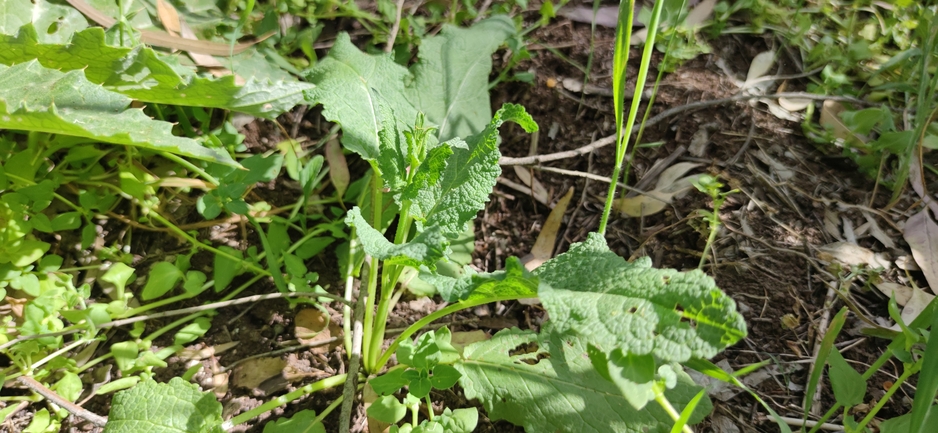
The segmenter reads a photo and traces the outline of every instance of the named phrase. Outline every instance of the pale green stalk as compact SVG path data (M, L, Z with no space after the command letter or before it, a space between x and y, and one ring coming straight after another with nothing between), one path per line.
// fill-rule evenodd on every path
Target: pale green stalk
M237 425L241 424L278 407L284 405L305 395L311 394L318 391L335 387L344 383L347 377L346 373L335 376L318 381L299 388L293 391L273 399L253 409L240 414L225 422L221 426L223 430L228 430ZM329 407L334 409L335 403Z

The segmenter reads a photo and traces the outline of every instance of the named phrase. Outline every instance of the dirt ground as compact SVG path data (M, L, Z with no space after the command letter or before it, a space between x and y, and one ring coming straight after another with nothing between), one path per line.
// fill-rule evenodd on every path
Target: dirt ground
M641 142L662 144L637 150L627 184L653 187L657 161L699 163L692 173L710 173L735 190L718 212L722 223L704 269L737 302L749 328L749 336L713 360L736 370L768 359L772 362L748 384L781 415L799 418L812 356L827 319L844 305L835 294L838 285L819 256L819 247L838 241L849 225L859 244L894 258L909 254L900 246L888 247L872 233L872 224L899 241L906 200L886 210L890 193L881 189L873 196L873 181L860 175L848 160L823 154L802 134L800 123L779 119L754 99L688 110L662 119L646 130ZM165 381L200 361L205 367L194 379L206 389L216 386L214 372L229 373L227 389L217 388L227 418L249 409L272 397L347 368L344 354L334 344L296 350L295 323L303 308L290 309L285 301L277 300L220 310L208 335L190 348L201 356L169 358L170 367L159 371L157 380ZM583 72L544 48L552 47L571 60L586 65L590 49L590 26L560 18L532 34L534 58L517 67L536 73L536 83L502 83L492 91L493 109L505 102L522 103L542 128L533 147L531 137L514 125L503 130L502 153L510 158L578 149L615 132L612 97L601 94L584 94L568 89L563 79L584 80ZM523 169L543 185L549 206L539 203L512 166L505 165L503 178L485 209L476 220L476 247L472 265L482 271L500 270L508 257L528 255L554 203L572 186L574 193L558 237L555 254L559 254L597 228L608 184L603 181L527 167ZM712 210L712 199L694 189L657 214L635 218L616 216L606 232L611 248L626 258L650 256L656 266L687 270L696 268L706 243L707 227L697 211ZM736 96L741 91L733 81L743 79L753 56L776 45L769 37L725 36L711 42L716 52L696 58L663 77L651 115L690 103ZM716 408L710 418L694 429L703 432L773 432L778 430L751 396L729 390L712 397ZM474 309L452 318L454 329L494 332L507 327L537 328L546 318L541 307L509 303ZM852 314L837 345L861 372L882 352L886 342L854 332L860 321ZM609 177L614 163L614 148L611 144L586 154L541 164L556 169ZM323 410L340 392L332 391L301 399L239 427L238 431L261 432L266 422L305 409ZM597 28L591 84L608 90L614 37L613 29ZM278 119L287 130L316 141L331 127L315 109L302 109ZM404 299L392 314L390 328L401 328L442 305L438 300ZM145 268L155 251L173 252L181 247L166 235L134 236L141 243L131 246ZM252 148L269 148L284 138L275 124L258 120L243 129ZM873 317L887 317L885 297L856 286L841 292ZM320 273L322 285L338 290L335 256L329 251L310 260L309 268ZM897 376L899 367L888 363L870 382L868 402L885 393L884 384ZM295 193L281 185L266 185L254 191L268 202L287 204ZM901 391L879 414L886 417L908 412L912 387ZM458 389L432 395L435 401L454 407L470 406ZM521 432L522 428L489 420L482 414L477 432ZM261 381L233 377L273 365L286 373ZM242 245L253 236L248 229L235 225L225 228L231 240ZM87 409L106 415L110 398L97 396L84 403ZM24 411L0 431L17 431L28 423L32 411ZM818 405L826 409L834 402L829 385L824 381ZM92 431L92 427L72 417L62 431ZM780 75L802 72L782 53ZM633 82L640 51L632 50L628 81ZM269 283L258 283L243 295L275 291ZM788 90L804 90L806 78L788 79ZM209 255L196 255L192 268L212 264ZM237 346L216 354L203 351L236 341ZM328 432L336 430L338 410L326 420ZM181 220L200 221L193 209ZM148 331L170 322L148 321ZM353 173L364 169L360 162L350 161ZM195 306L212 298L204 298L177 307ZM496 73L505 60L500 53L496 60ZM331 310L333 323L340 323L340 314ZM895 267L882 277L895 278ZM354 425L361 427L361 410Z

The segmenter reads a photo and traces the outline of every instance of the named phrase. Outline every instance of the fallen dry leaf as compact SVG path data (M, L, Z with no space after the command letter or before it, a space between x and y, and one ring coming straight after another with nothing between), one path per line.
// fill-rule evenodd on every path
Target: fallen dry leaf
M177 35L181 33L180 22L180 18L176 9L169 3L165 0L157 0L156 9L157 7L157 16L160 22L168 33L172 35Z
M766 51L760 53L754 57L751 63L743 88L758 87L763 87L755 84L766 86L772 83L769 81L760 81L756 84L756 80L766 75L775 63L775 51Z
M307 308L298 312L295 317L295 335L298 341L304 345L308 345L328 340L332 338L341 336L342 332L341 327L330 320L328 315L317 309L313 308ZM315 353L327 353L337 347L341 342L337 340L330 344L311 348L310 350Z
M891 282L882 281L874 284L874 286L883 294L888 297L895 297L897 304L901 306L905 306L913 295L913 288L900 284Z
M906 222L904 230L904 238L911 248L913 257L923 273L932 291L938 289L938 226L929 214L927 208L909 218Z
M565 195L559 199L557 203L545 222L530 253L533 258L525 263L525 267L529 270L533 270L549 259L552 258L558 232L562 223L563 218L575 189L571 187Z
M843 264L851 266L859 266L864 265L873 268L889 268L891 264L889 260L867 248L848 242L836 242L818 248L817 259L827 262L837 261Z
M341 201L350 182L350 175L347 162L341 147L337 139L330 139L325 146L325 157L329 165L329 175L338 196Z
M918 316L935 297L934 295L929 294L918 288L913 288L909 299L901 311L900 316L905 323L908 324L915 320ZM895 331L900 331L901 329L898 324L896 324L889 328Z
M539 202L544 203L548 203L550 199L548 192L541 182L535 177L533 177L530 169L519 165L514 165L514 170L516 174L523 183L530 188L535 199Z
M251 389L258 388L263 382L281 375L286 364L284 360L279 357L265 357L261 358L251 359L240 364L235 368L231 382L236 386Z
M681 197L693 188L693 183L701 174L680 177L700 164L683 162L676 164L666 170L660 175L654 190L632 197L625 197L615 200L615 205L621 214L632 217L648 216L658 213L671 203L672 199Z
M476 342L490 340L492 337L482 330L475 330L473 331L460 331L452 333L451 342L452 346L459 352L461 353L465 347Z

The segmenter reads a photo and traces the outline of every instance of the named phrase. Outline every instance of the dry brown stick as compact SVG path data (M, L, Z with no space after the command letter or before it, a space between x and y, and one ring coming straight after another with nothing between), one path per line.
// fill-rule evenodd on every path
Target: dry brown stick
M732 102L764 98L770 99L787 98L795 98L817 100L830 100L848 102L863 105L870 104L857 98L827 95L820 95L803 92L786 92L769 95L737 95L732 97L703 101L699 101L668 109L649 119L644 123L646 127L653 126L667 118L681 113L720 105ZM517 158L503 157L499 160L499 165L535 165L545 162L571 158L584 155L594 150L605 146L614 143L616 139L615 134L602 138L582 147L573 150L548 154Z
M396 39L398 33L400 29L400 25L402 16L402 11L404 4L404 0L398 0L397 4L395 21L389 33L388 40L384 49L384 53L390 53L393 49L394 43Z
M104 427L107 422L107 418L96 414L85 409L63 398L56 393L34 379L28 376L20 376L17 380L22 384L51 402L65 409L69 412L75 415L91 422L100 427Z

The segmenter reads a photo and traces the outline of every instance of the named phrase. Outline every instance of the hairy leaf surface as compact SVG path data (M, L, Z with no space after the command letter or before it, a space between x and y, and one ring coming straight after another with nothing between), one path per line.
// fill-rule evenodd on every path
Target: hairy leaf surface
M469 399L480 399L491 419L503 419L522 426L530 433L565 431L606 433L610 432L647 433L668 432L672 423L669 416L656 404L639 411L633 408L614 385L596 372L586 355L586 345L583 341L546 329L539 335L529 331L515 329L499 331L491 340L475 343L466 347L462 359L454 365L462 374L460 383ZM699 389L681 372L678 385L665 393L668 399L680 411ZM709 400L704 400L698 407L691 418L691 423L699 422L711 408Z
M532 298L537 296L538 290L538 278L525 269L516 257L508 257L505 270L482 274L475 273L471 268L467 267L464 275L459 278L448 277L443 275L426 273L421 277L436 287L438 292L445 301L450 302L466 301L476 304L480 301L485 300L492 302L508 299Z
M418 227L428 226L439 226L447 237L457 237L465 228L465 224L470 220L484 207L501 171L498 162L500 155L498 148L498 129L506 120L520 124L527 132L537 131L537 125L521 105L505 104L496 114L482 132L467 138L465 142L456 138L440 146L449 146L453 153L446 161L446 168L435 182L437 174L431 171L439 169L439 165L432 163L421 164L421 170L428 170L425 174L418 172L415 180L404 193L403 198L412 200L411 214L418 221Z
M35 60L8 67L0 64L0 129L8 129L44 132L90 138L110 143L127 145L156 150L237 166L227 153L204 147L193 140L172 135L170 123L150 119L139 109L128 109L131 99L123 95L109 91L89 82L80 71L62 72L44 67Z
M211 393L202 393L195 384L189 383L178 377L174 377L167 383L161 383L151 380L147 380L128 390L117 393L113 399L112 405L104 433L182 433L221 432L222 406Z
M438 136L442 141L457 137L465 137L480 132L492 117L489 98L488 80L492 67L491 56L506 39L515 34L515 24L506 16L494 16L468 28L444 25L440 35L424 39L420 45L419 60L412 68L415 79L408 89L408 97L418 110L426 113L428 120L439 125Z
M347 33L341 33L326 58L322 59L312 70L308 79L318 87L304 92L309 103L323 105L323 115L331 121L341 124L343 129L342 144L370 161L379 157L379 139L378 134L382 127L378 103L373 96L378 88L400 122L412 122L416 117L417 112L404 96L404 83L411 79L407 69L394 62L389 54L372 56L361 52L352 43Z
M359 238L366 253L380 260L387 260L387 263L400 264L417 267L424 265L432 268L438 260L444 257L446 241L438 227L431 227L425 230L409 242L402 244L395 244L386 239L382 233L374 228L362 217L360 208L356 207L349 211L345 223L355 227Z
M642 258L631 264L609 250L602 236L592 232L585 242L573 245L569 251L542 265L536 272L543 282L539 295L555 326L563 332L575 332L607 353L619 347L624 354L651 355L664 362L684 362L691 358L709 358L746 335L745 323L733 300L717 288L713 280L698 270L687 272L652 268L650 259Z
M314 85L295 81L267 82L249 78L244 85L237 85L233 75L216 78L199 77L184 68L174 68L151 49L142 47L133 48L107 46L104 30L98 27L75 33L67 44L41 44L33 25L26 25L14 36L0 35L0 63L11 65L37 59L45 67L62 71L83 70L89 81L141 101L174 105L222 108L266 118L274 118L303 101L303 91L313 89Z

